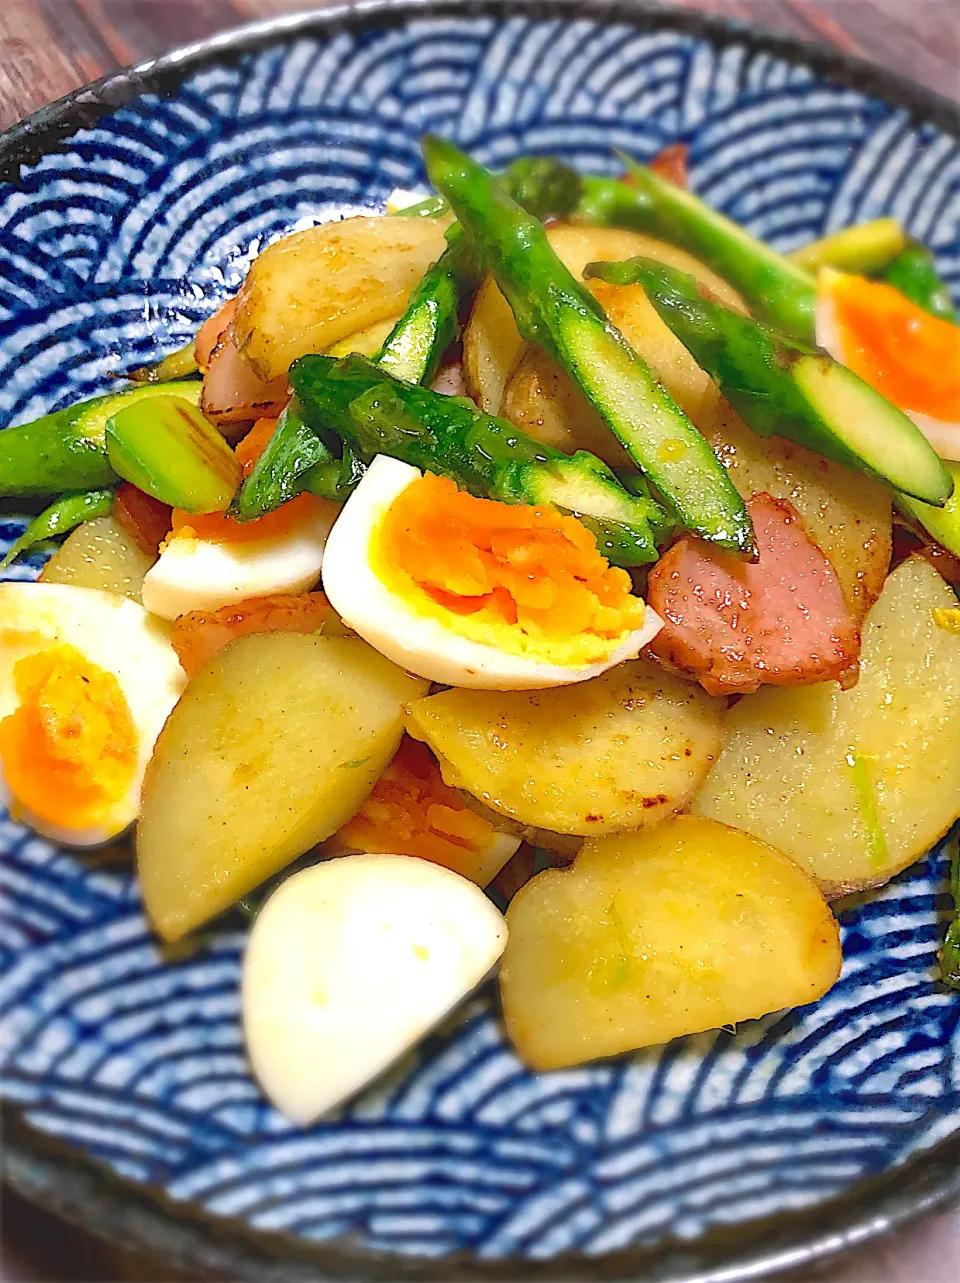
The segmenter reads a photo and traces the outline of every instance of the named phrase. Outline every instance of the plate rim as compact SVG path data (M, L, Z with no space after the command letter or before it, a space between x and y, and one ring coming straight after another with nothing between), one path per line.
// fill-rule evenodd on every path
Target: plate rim
M212 1216L195 1205L175 1202L159 1187L126 1180L97 1159L30 1126L15 1103L0 1104L0 1179L19 1195L112 1244L190 1273L202 1268L218 1277L269 1283L353 1283L390 1278L437 1283L468 1281L582 1283L588 1278L614 1283L645 1279L666 1283L743 1283L827 1261L954 1202L960 1203L960 1130L884 1174L859 1182L845 1193L802 1210L711 1229L691 1241L666 1238L654 1247L635 1247L597 1257L568 1253L542 1261L514 1258L485 1261L456 1254L434 1260L387 1255L257 1230L242 1220ZM521 16L510 0L339 0L333 5L272 16L232 27L105 75L43 106L0 134L0 181L19 183L21 169L60 149L71 136L145 93L168 93L199 68L303 35L440 16ZM640 29L674 29L720 44L735 43L809 66L818 75L888 102L960 139L960 104L895 72L844 51L748 21L646 0L527 0L522 16L630 23Z

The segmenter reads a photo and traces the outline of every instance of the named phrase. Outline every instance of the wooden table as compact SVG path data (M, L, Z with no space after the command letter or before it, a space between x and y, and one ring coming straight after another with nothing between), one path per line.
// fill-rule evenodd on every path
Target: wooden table
M201 38L217 30L295 8L318 7L322 0L297 5L296 0L0 0L0 129L85 82L140 59ZM960 0L674 0L675 5L726 14L829 44L873 60L947 96L960 100ZM4 1202L0 1283L56 1283L136 1279L162 1282L148 1264L110 1250L11 1197ZM960 1214L959 1210L920 1224L816 1275L833 1283L960 1283Z

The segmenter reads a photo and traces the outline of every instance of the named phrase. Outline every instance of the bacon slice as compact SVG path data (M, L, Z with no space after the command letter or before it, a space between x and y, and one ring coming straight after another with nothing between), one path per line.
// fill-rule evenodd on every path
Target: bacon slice
M236 298L230 298L218 310L201 325L195 337L194 348L194 356L201 371L205 373L217 344L233 320L237 304Z
M654 657L695 677L713 695L751 693L764 684L788 685L838 680L845 689L857 680L860 634L831 563L807 534L795 508L790 503L759 492L748 505L755 529L759 561L747 564L688 535L674 544L649 574L647 603L667 623L648 648Z

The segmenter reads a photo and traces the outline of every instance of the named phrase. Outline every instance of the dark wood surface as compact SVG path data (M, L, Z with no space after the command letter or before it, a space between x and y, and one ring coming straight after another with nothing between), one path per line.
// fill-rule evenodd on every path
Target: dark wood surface
M134 61L252 19L298 8L319 7L322 0L305 5L289 0L0 0L0 128L75 87ZM677 0L678 6L713 11L830 44L878 62L948 96L960 99L960 0Z
M320 7L322 0L303 5L289 0L0 0L0 129L84 83L134 62L249 20L299 8ZM828 44L872 60L945 95L960 101L960 0L675 0L678 6L720 13ZM137 1279L163 1283L170 1277L146 1262L107 1249L79 1231L64 1227L15 1197L3 1199L0 1283L71 1283ZM960 1283L960 1215L960 1211L929 1220L816 1275L832 1283Z

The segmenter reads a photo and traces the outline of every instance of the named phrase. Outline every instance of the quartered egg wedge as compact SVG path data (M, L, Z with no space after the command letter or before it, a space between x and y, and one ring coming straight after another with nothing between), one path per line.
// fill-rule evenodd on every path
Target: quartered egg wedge
M0 583L0 789L12 815L53 840L79 846L101 844L124 830L138 817L143 774L158 734L187 681L171 644L169 628L129 598L67 584Z
M943 459L960 460L960 327L926 312L890 285L826 268L818 276L817 343L911 417Z
M304 493L263 517L245 524L218 513L197 516L174 510L173 528L161 548L159 559L145 576L142 593L144 605L153 613L169 620L192 611L211 611L238 602L277 593L301 593L314 586L319 576L327 538L340 506Z
M505 919L475 884L434 863L398 854L359 854L328 860L292 875L273 893L253 923L243 963L242 998L244 1031L252 1067L266 1095L289 1120L301 1125L310 1123L373 1080L413 1046L483 980L502 953L508 936Z
M633 592L627 572L609 565L598 551L593 537L579 521L553 510L479 499L458 490L454 483L385 456L378 456L345 506L329 538L324 558L323 585L329 600L346 623L383 654L422 677L456 686L507 690L545 687L583 681L638 653L662 624Z

